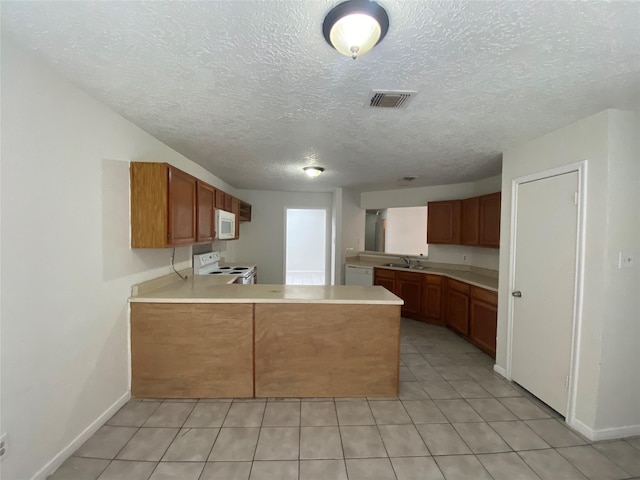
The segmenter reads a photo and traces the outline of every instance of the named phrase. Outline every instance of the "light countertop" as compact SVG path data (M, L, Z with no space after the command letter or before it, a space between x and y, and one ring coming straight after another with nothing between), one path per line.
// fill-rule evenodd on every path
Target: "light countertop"
M265 285L261 284L253 285L229 284L224 283L220 277L212 276L191 276L186 280L178 280L159 288L132 296L129 302L158 303L308 303L331 304L369 304L402 305L404 301L380 286L323 286L301 285Z
M351 259L345 263L348 265L363 266L381 268L399 271L446 276L446 277L461 281L478 287L497 292L498 290L498 280L497 276L489 275L468 269L468 267L460 267L466 269L450 269L440 265L429 266L425 270L418 269L396 268L383 266L379 263L354 259Z

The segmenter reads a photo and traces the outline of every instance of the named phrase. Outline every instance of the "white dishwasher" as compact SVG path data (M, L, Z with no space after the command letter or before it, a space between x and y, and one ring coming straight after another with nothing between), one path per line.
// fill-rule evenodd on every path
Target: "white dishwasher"
M345 264L345 285L354 285L369 286L373 285L373 267Z

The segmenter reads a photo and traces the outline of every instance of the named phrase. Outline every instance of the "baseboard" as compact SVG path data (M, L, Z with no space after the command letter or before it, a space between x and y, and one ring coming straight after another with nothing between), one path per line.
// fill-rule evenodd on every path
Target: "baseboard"
M494 372L506 378L506 370L502 367L496 364L494 364L493 368Z
M620 427L595 430L576 419L574 419L573 424L570 424L571 427L591 441L599 441L617 439L636 436L640 435L640 425L636 425Z
M131 393L129 390L115 402L83 431L64 448L32 477L32 480L43 480L49 475L53 473L69 457L83 444L102 426L124 405L126 404L131 397Z

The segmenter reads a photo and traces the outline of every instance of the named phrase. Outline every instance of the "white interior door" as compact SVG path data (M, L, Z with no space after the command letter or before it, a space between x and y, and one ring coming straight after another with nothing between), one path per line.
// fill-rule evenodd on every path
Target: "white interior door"
M511 363L511 378L563 415L567 415L568 392L574 315L578 212L577 202L578 182L578 172L571 172L518 185L515 242L515 265L512 334Z
M290 285L327 285L327 263L329 258L328 249L328 236L327 213L326 209L308 209L286 208L285 265L285 284Z

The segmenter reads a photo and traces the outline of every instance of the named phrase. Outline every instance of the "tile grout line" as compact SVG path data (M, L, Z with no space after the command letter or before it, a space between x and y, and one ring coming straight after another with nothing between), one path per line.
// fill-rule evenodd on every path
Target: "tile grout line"
M144 425L149 418L155 413L163 402L162 399L156 407L145 419L140 426L133 428L137 428L135 433L131 437L118 451L115 456L111 459L105 468L100 474L97 478L99 479L109 467L113 462L117 460L117 458L131 441L138 433ZM117 413L128 405L129 405L132 400L129 400L126 405L125 405L117 412L111 418L118 414ZM139 402L139 400L133 400L135 402ZM108 424L108 420L105 424L106 425Z

